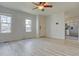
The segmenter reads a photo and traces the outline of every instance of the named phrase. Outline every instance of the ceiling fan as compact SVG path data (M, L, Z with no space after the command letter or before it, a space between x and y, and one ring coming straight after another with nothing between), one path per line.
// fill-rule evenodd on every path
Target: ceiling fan
M40 9L38 10L44 11L46 7L47 8L52 8L53 6L48 4L47 2L42 2L34 3L33 1L34 6L35 4L35 8L33 8L33 10L36 9Z

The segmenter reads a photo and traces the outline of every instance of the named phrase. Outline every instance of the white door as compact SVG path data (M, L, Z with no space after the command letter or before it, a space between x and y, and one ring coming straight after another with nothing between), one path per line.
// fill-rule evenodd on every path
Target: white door
M39 25L40 28L38 29L40 29L39 32L40 37L45 37L46 31L45 21L45 17L44 16L40 16Z

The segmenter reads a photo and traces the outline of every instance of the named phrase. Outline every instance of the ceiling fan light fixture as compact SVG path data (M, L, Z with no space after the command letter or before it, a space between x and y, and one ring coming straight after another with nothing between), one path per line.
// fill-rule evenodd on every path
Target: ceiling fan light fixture
M38 9L42 10L43 8L44 10L44 6L38 6Z
M50 5L46 2L41 2L37 3L32 3L37 6L33 9L38 9L42 11L43 11L47 8L52 8L52 5Z

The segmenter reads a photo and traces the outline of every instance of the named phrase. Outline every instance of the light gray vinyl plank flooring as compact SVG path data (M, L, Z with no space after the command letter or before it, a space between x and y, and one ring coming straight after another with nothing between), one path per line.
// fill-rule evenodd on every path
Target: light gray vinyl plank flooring
M10 42L4 43L0 43L0 56L79 56L79 42L71 41L64 40L60 39L62 40L58 39L60 40L55 39L41 38L37 39L28 39L17 41Z

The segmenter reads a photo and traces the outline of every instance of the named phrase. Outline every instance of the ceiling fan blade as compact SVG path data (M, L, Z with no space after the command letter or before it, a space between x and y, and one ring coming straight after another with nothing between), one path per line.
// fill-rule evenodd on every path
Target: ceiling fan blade
M52 8L54 6L50 5L47 5L43 7L48 7Z
M42 4L42 2L39 2L39 4Z
M39 2L39 5L43 5L47 2Z
M32 2L33 4L38 6L40 4L38 4L34 2Z
M37 7L36 7L31 10L37 9L39 8Z

